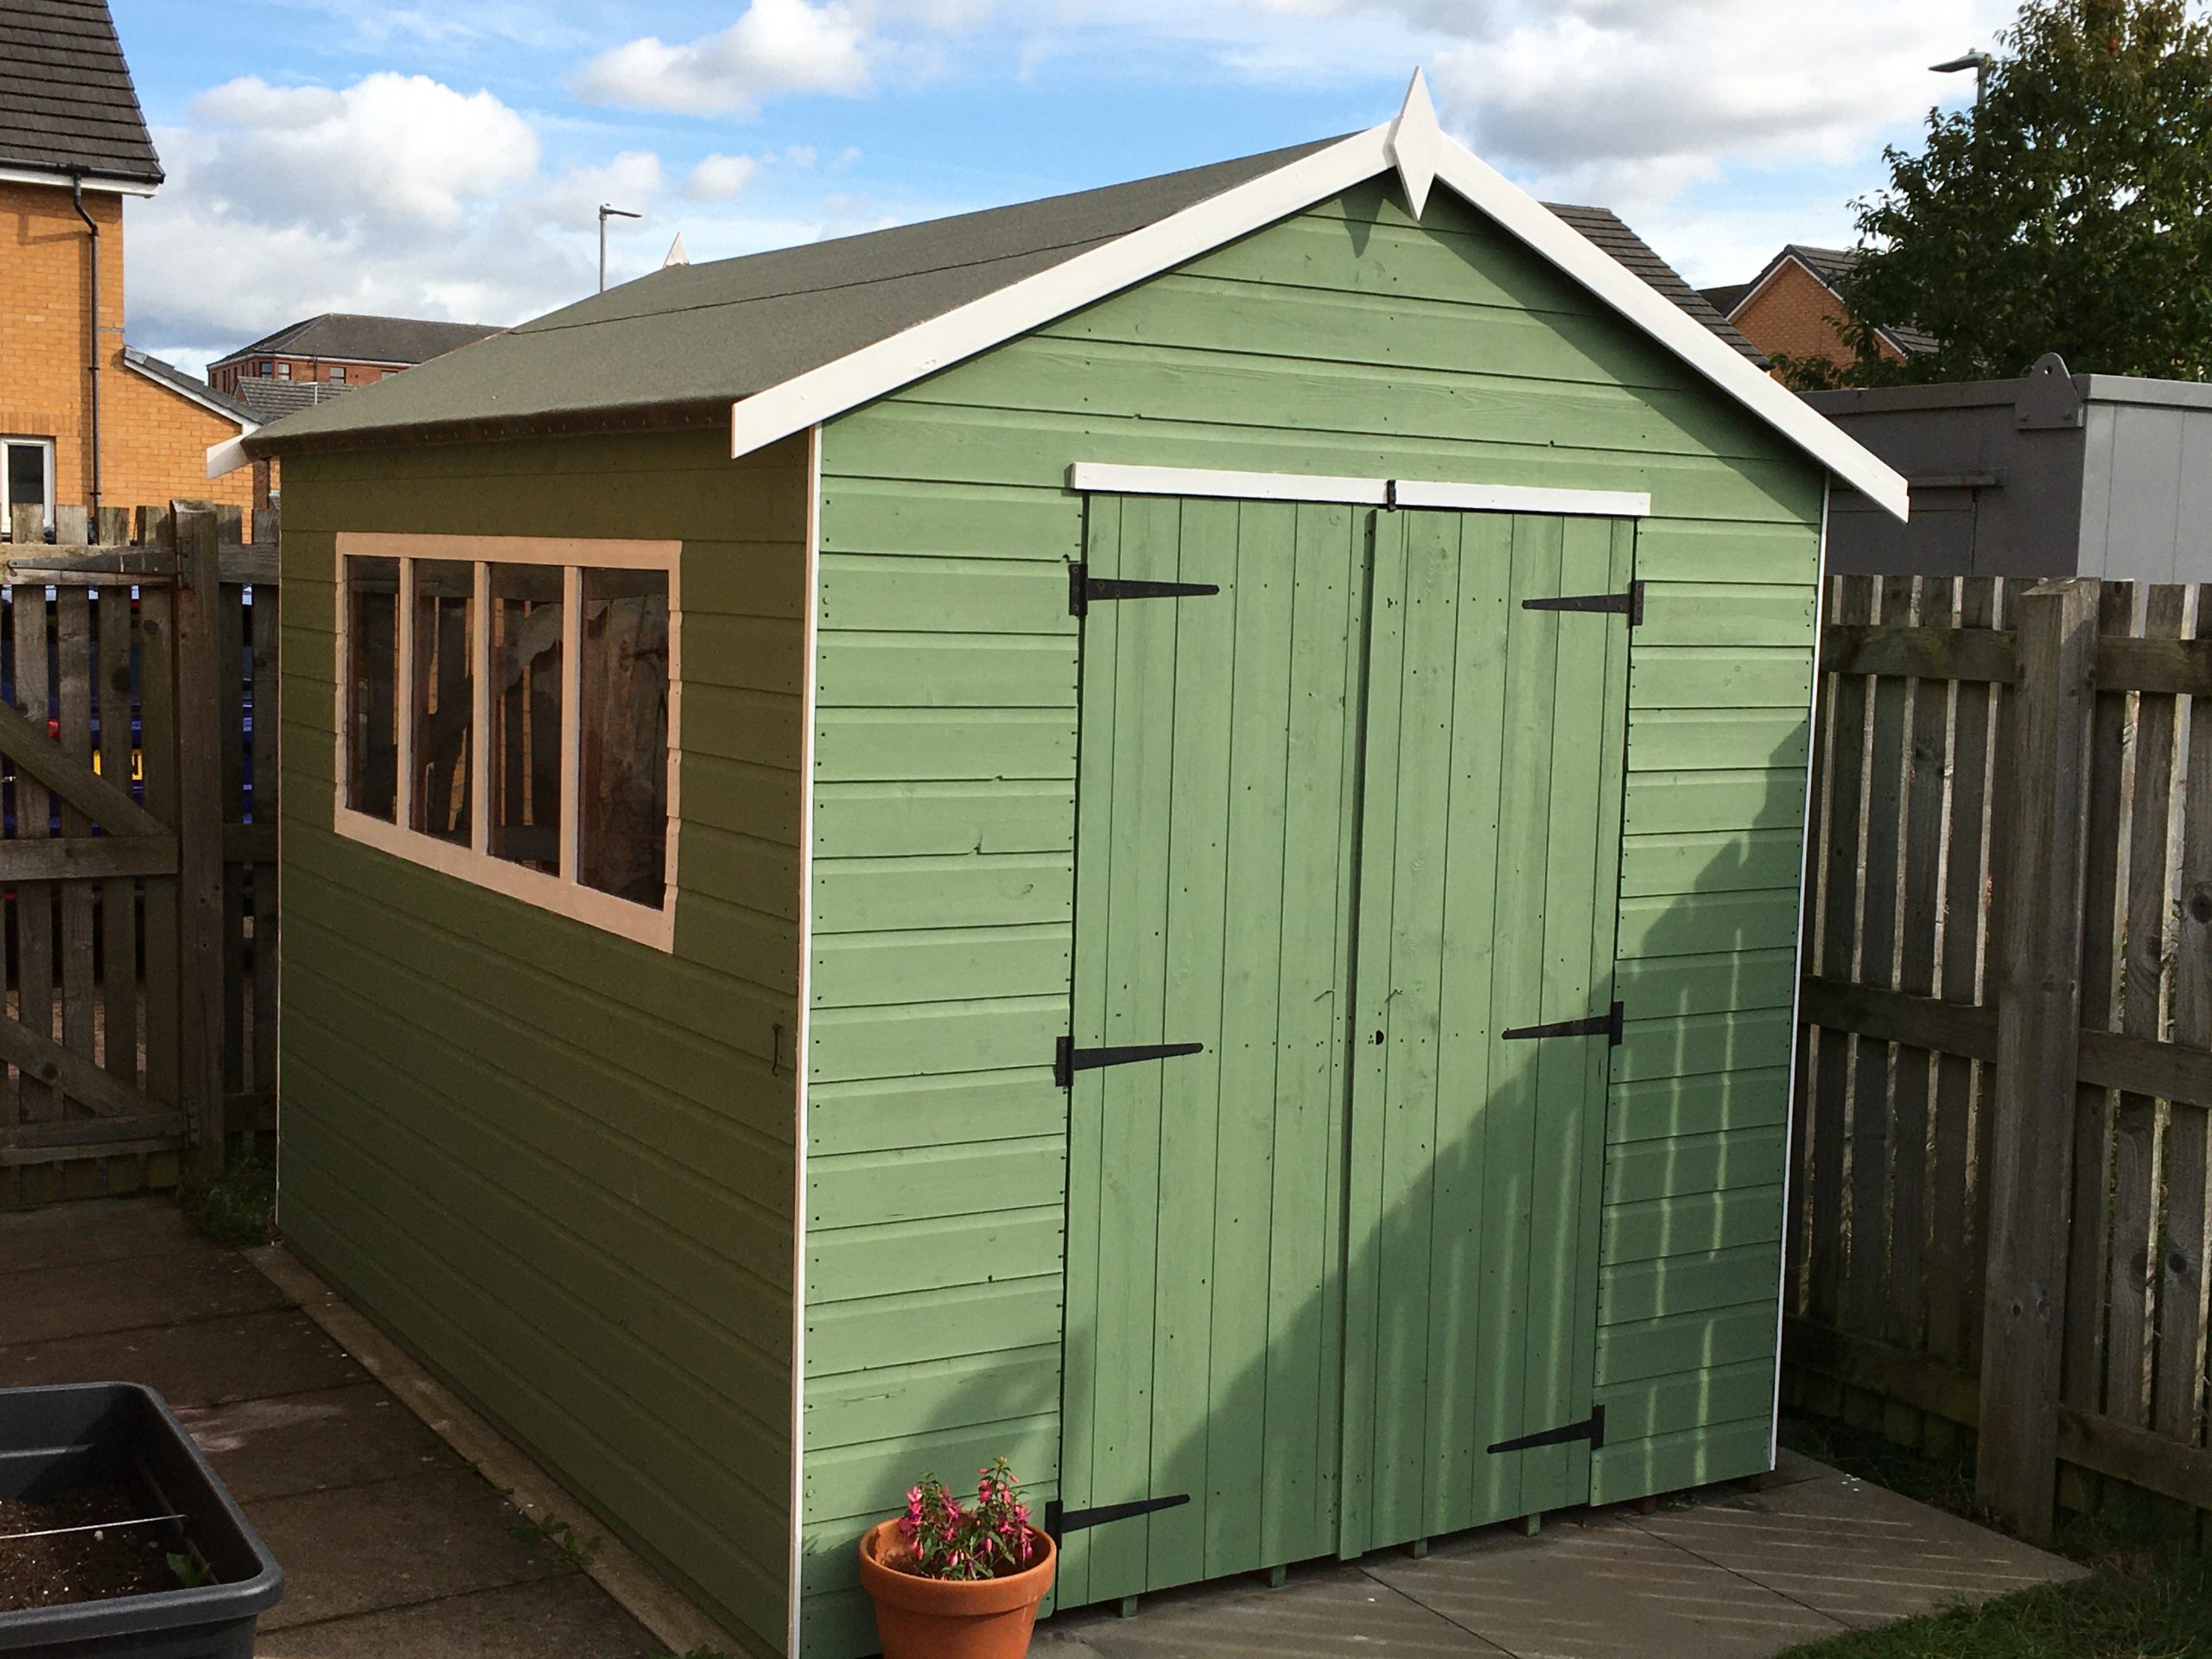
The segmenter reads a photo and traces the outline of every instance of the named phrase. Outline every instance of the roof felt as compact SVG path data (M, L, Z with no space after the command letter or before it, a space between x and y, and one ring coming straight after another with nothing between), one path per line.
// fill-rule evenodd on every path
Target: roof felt
M290 324L216 361L224 365L253 355L283 355L377 364L416 365L501 331L494 326L350 314L325 314Z
M663 270L264 429L247 446L256 454L294 442L336 442L400 434L475 433L595 422L613 424L724 416L732 400L756 394L1012 284L1334 143L1332 139L1136 181L734 259ZM1562 207L1558 214L1754 360L1758 353L1610 212Z
M156 185L164 176L148 131L105 0L0 0L0 167L86 175Z

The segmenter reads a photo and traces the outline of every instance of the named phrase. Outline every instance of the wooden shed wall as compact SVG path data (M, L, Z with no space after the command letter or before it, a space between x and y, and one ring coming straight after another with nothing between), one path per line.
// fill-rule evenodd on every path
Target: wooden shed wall
M1065 1102L1048 1064L1068 1016L1077 661L1064 565L1080 556L1083 503L1064 486L1072 460L1649 491L1656 508L1638 542L1649 611L1633 643L1621 951L1631 1025L1616 1058L1609 1122L1599 1384L1610 1425L1594 1479L1605 1500L1764 1468L1773 1376L1794 938L1822 479L1817 468L1441 188L1416 226L1379 185L1363 188L830 424L823 432L816 745L804 1413L804 1645L810 1659L870 1651L874 1639L851 1562L852 1540L924 1468L957 1476L1001 1452L1047 1497L1058 1464Z
M285 460L282 1224L296 1248L764 1653L783 1651L787 1616L794 1099L805 489L804 439L733 465L722 433L707 432L297 456ZM343 531L683 538L681 811L675 952L667 955L370 849L333 835L334 531Z

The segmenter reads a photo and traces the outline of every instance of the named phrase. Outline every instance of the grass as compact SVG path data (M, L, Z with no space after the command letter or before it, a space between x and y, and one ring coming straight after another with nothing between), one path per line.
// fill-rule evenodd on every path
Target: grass
M2115 1502L2094 1518L2071 1517L2062 1529L2057 1550L2092 1569L2088 1577L2073 1583L2044 1586L1967 1609L1916 1618L1875 1630L1856 1631L1789 1649L1786 1659L2212 1659L2212 1565L2187 1550L2194 1527L2177 1532L2169 1512ZM1793 1448L1871 1482L1987 1524L1974 1501L1970 1459L1933 1460L1870 1433L1828 1424L1790 1421L1784 1438Z
M187 1216L195 1232L220 1246L242 1249L269 1243L274 1236L276 1174L273 1166L251 1157L233 1162L219 1179L186 1187L181 1196Z

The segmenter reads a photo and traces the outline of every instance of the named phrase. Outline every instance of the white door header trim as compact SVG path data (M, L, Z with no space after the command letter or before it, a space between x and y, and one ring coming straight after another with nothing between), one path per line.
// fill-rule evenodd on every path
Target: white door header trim
M1647 493L1581 490L1383 478L1231 471L1078 461L1069 467L1068 488L1079 493L1168 495L1262 500L1346 503L1357 505L1552 515L1643 518L1650 516L1650 498Z

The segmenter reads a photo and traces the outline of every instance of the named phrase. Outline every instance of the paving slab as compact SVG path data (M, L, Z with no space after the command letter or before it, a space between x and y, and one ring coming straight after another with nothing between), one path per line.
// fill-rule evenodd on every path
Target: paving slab
M360 1383L219 1405L179 1408L181 1416L229 1489L241 1503L439 1471L458 1471L467 1466L417 1418L378 1383Z
M0 1386L119 1379L138 1381L157 1389L173 1406L206 1404L327 1388L362 1380L365 1374L296 1307L70 1338L0 1344Z
M250 1516L288 1576L286 1599L261 1620L271 1630L368 1611L395 1608L577 1572L550 1550L525 1544L510 1530L517 1513L474 1471L462 1469L267 1500L254 1506Z
M1282 1588L1270 1589L1255 1577L1145 1596L1136 1616L1123 1619L1111 1608L1090 1608L1056 1617L1040 1626L1033 1651L1049 1659L1336 1659L1339 1656L1384 1654L1402 1659L1493 1659L1503 1652L1351 1564L1300 1569Z
M64 1263L12 1273L5 1281L6 1341L11 1345L162 1326L287 1306L289 1300L239 1255L219 1251L170 1249L146 1256Z
M1556 1517L1535 1538L1497 1529L1439 1543L1425 1560L1376 1554L1362 1562L1367 1573L1519 1659L1654 1659L1658 1656L1696 1654L1702 1659L1762 1659L1791 1644L1840 1632L1843 1624L1609 1514L1575 1520Z
M33 1211L7 1212L3 1249L0 1249L0 1275L46 1268L118 1260L171 1251L188 1243L206 1249L192 1234L178 1205L166 1196L91 1201L91 1207L100 1212L92 1223L79 1213L88 1206L82 1203L60 1204Z
M495 1588L403 1608L362 1614L265 1634L257 1643L257 1659L661 1659L669 1650L587 1579L572 1574L542 1581Z
M2087 1569L1961 1518L1830 1470L1825 1477L1760 1492L1721 1496L1691 1508L1640 1518L1634 1523L1642 1529L1848 1625L1870 1625L1982 1601L2042 1583L2084 1577Z

